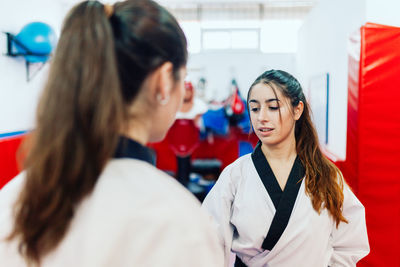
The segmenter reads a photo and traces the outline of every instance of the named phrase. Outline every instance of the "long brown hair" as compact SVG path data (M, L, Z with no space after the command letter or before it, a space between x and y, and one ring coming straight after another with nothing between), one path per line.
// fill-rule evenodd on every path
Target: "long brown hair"
M313 207L319 214L322 208L326 208L336 222L336 228L342 222L347 222L342 213L343 199L344 199L343 190L343 178L339 169L323 155L320 148L317 134L311 119L309 106L307 102L301 86L297 79L288 73L280 70L270 70L265 72L254 81L249 90L247 100L249 97L252 89L257 83L270 84L272 89L278 88L284 95L290 99L290 104L294 107L298 106L299 102L302 101L304 105L303 112L299 120L296 121L295 128L296 149L299 157L306 170L305 181L306 191L310 196Z
M120 130L128 120L128 106L138 94L146 77L165 62L172 62L176 79L180 68L186 64L187 58L186 40L181 29L172 15L153 1L145 0L137 0L115 3L112 14L106 14L103 5L96 1L87 1L76 5L66 17L58 45L52 62L48 80L38 106L36 127L30 139L31 146L24 164L26 171L26 181L15 207L15 221L13 230L8 239L17 239L20 252L29 264L40 264L40 259L56 247L64 237L80 201L92 191L102 170L113 154L117 143Z

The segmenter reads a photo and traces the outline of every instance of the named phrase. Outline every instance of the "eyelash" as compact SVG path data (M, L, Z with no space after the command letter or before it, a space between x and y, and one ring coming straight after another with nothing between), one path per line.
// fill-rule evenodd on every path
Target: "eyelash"
M279 109L279 107L269 107L270 110L275 111ZM255 112L259 111L259 108L251 108L250 110L253 112Z

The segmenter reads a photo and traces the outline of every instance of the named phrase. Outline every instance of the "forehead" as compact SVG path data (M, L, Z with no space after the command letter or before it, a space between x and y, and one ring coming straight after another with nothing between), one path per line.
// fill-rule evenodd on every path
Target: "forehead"
M277 98L281 100L283 97L280 89L273 85L266 84L262 83L259 83L252 87L249 98L249 100L252 99L262 102L265 100L271 99L275 99ZM273 91L272 86L274 86L274 90ZM274 92L275 89L275 94Z

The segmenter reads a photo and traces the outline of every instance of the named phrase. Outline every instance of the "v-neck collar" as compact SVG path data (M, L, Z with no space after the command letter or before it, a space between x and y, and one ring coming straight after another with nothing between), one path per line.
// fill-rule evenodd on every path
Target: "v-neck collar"
M136 141L127 137L121 136L119 139L118 144L117 146L113 157L116 158L131 158L140 160L145 161L153 165L155 165L155 155L154 151L147 147L142 145Z
M251 156L256 169L276 209L278 208L281 199L287 188L298 183L304 177L305 171L304 167L302 165L300 158L297 156L294 162L284 189L282 190L261 148L261 142L258 143Z
M275 214L266 237L261 247L271 251L283 233L287 226L301 185L301 180L305 174L305 169L302 164L300 159L297 155L287 181L284 190L281 189L266 158L261 149L261 142L259 142L256 147L251 156L255 167L269 195L272 200L276 210Z

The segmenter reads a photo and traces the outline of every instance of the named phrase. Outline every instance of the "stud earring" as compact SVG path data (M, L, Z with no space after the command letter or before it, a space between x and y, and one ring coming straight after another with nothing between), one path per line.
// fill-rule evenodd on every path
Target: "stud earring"
M168 95L164 98L162 98L161 94L157 94L157 100L159 103L159 104L164 106L165 105L169 102L169 95Z

